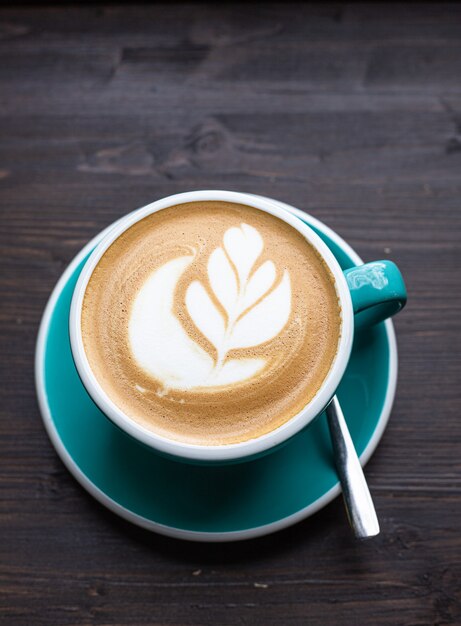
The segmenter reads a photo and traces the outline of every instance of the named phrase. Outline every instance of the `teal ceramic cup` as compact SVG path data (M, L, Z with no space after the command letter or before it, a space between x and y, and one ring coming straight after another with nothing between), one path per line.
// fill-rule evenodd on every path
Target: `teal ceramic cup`
M87 260L75 287L70 310L69 328L72 353L78 373L89 395L107 417L130 436L160 453L181 462L218 464L245 461L269 453L285 443L322 413L335 393L344 374L350 357L355 329L380 322L397 313L406 304L406 289L400 271L393 262L386 260L377 261L343 271L330 250L317 234L305 223L275 201L250 194L218 190L206 190L177 194L157 201L127 215L114 224ZM138 221L157 211L173 206L198 201L226 201L253 207L278 217L298 231L319 253L332 274L341 310L341 329L336 356L329 371L316 395L301 411L279 427L259 437L239 443L220 445L199 445L180 442L159 435L145 428L126 415L111 399L99 384L90 367L84 348L81 327L82 304L87 284L102 255L119 236Z

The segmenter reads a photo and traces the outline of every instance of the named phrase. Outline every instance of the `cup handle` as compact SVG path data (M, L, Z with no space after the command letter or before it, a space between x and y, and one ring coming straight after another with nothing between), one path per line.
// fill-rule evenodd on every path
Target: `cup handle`
M373 325L382 321L392 316L401 310L406 305L407 293L403 278L398 268L392 261L382 260L369 263L346 270L344 272L351 296L356 328Z

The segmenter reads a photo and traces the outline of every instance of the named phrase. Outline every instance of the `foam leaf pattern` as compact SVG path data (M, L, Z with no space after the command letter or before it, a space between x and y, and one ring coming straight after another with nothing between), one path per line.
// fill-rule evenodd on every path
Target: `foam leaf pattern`
M196 280L191 283L186 292L186 306L189 314L194 323L202 334L219 350L223 343L225 338L225 325L224 320L219 311L208 294L202 283Z
M240 283L240 288L247 280L250 272L257 259L260 255L264 246L262 237L255 228L246 224L241 224L241 228L233 227L227 230L224 235L224 247L230 259L236 268Z
M238 297L238 285L234 270L231 265L227 256L223 249L220 247L214 250L210 256L207 267L210 284L213 291L219 301L226 311L229 317L232 313Z
M274 263L268 260L257 269L251 277L247 284L243 294L242 301L239 314L255 304L265 293L267 293L274 283L276 278L276 271Z
M235 325L228 345L228 349L247 348L262 344L276 337L284 327L289 318L291 307L291 286L288 272L285 270L282 279L276 288L238 320Z
M229 350L256 346L275 338L281 331L287 322L291 311L291 285L287 269L275 289L276 271L274 263L268 260L254 270L255 265L264 247L263 239L256 229L246 224L241 224L240 228L232 227L226 231L223 238L225 248L217 247L210 256L207 267L210 287L215 297L226 311L227 319L221 312L201 282L193 281L186 291L186 306L192 320L201 333L206 337L217 350L216 369L222 368Z

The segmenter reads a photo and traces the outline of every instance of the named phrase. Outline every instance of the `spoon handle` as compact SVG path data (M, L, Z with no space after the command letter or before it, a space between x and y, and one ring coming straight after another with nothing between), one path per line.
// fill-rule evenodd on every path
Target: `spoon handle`
M336 396L334 396L326 411L334 452L336 466L342 488L343 496L350 524L357 538L367 538L379 534L380 530L376 513L364 474L347 426L340 404Z

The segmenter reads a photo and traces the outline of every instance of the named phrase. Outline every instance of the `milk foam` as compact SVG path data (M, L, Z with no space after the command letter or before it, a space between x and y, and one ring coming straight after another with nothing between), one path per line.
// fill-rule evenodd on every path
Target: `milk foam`
M179 257L165 263L148 277L134 300L129 321L129 341L132 352L140 367L160 382L165 388L181 390L234 384L255 377L266 365L265 358L228 358L229 351L254 347L274 339L284 328L291 314L291 286L289 273L286 269L278 282L276 267L269 259L258 266L257 262L264 248L264 241L256 228L243 223L238 227L230 227L224 234L222 247L214 248L207 262L207 281L192 280L186 291L185 311L196 327L215 350L210 353L203 349L188 333L174 312L175 296L178 283L186 269L194 262L195 254Z
M341 313L333 277L316 251L296 229L278 218L252 207L220 201L183 203L154 213L132 225L110 245L96 265L86 288L82 309L82 337L89 364L104 392L127 415L142 426L167 438L202 445L222 445L248 440L273 430L301 411L318 391L334 360L341 331Z

